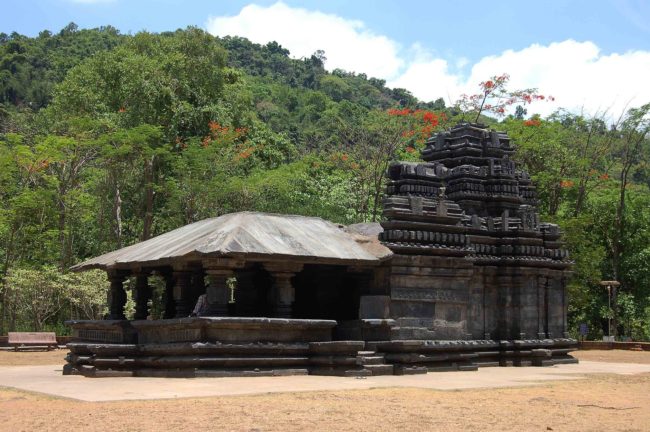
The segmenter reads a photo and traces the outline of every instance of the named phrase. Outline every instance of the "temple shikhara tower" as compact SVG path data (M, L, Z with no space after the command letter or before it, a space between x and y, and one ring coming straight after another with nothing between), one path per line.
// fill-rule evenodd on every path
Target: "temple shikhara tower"
M567 335L567 285L571 263L562 245L558 226L540 221L535 189L528 174L516 168L513 145L507 135L478 124L463 123L430 138L421 154L423 162L395 162L389 167L382 223L340 227L318 218L243 212L201 221L80 264L75 269L101 268L108 272L111 284L109 321L70 321L76 341L71 343L65 373L78 373L88 376L206 376L310 374L358 375L423 373L439 370L473 370L480 366L543 366L577 361L569 355L577 343ZM151 293L147 278L152 275L164 277L167 282L165 301L168 319L146 320ZM134 278L135 320L125 320L123 280ZM207 293L206 315L188 317L200 294ZM228 280L236 283L230 292Z

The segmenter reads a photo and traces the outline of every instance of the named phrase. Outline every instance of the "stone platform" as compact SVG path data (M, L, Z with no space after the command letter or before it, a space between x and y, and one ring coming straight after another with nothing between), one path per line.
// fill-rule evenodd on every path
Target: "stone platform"
M62 373L96 377L214 377L312 375L361 376L418 374L430 371L475 370L480 366L549 366L561 363L573 363L578 362L567 354L575 348L576 341L571 339L556 339L509 341L473 340L459 341L403 340L332 340L337 321L265 318L205 317L150 321L71 321L74 341L67 345L69 353Z

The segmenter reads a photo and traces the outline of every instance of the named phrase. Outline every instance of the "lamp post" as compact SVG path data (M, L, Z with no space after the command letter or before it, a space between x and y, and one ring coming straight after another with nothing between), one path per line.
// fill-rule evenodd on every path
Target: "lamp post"
M612 309L612 296L615 304L616 300L616 289L620 286L620 282L616 281L601 281L599 285L606 287L608 294L608 305L610 313L608 317L608 337L609 341L612 341L612 316L611 312L613 311L614 319L614 339L616 335L616 303L614 309Z

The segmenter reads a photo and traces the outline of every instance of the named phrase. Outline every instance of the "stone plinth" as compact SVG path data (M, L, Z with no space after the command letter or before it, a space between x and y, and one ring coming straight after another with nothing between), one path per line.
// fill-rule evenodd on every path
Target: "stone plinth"
M332 333L337 321L325 320L292 319L272 318L233 318L204 317L204 336L206 340L252 342L304 342L327 341L332 340Z
M72 337L74 341L106 343L114 343L118 344L123 343L135 343L137 339L137 335L129 321L123 320L103 320L99 321L91 320L73 320L64 322L66 325L72 328Z
M131 321L131 325L136 329L137 342L141 344L154 343L194 342L203 341L203 333L204 321L200 318L177 318L179 319Z

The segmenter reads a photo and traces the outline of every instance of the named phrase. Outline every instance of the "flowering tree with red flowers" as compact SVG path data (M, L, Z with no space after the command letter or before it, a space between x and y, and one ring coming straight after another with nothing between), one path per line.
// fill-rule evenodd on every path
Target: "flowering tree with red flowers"
M510 91L506 86L510 78L509 74L505 74L494 76L487 80L479 83L480 92L472 95L463 94L456 103L456 107L463 112L463 119L466 114L476 114L473 122L478 122L481 113L488 112L499 117L505 116L507 109L511 106L517 104L529 104L535 101L554 101L553 96L545 96L538 93L537 89L532 88Z
M385 184L385 177L389 164L395 160L416 160L420 149L431 135L444 128L448 120L446 114L420 109L400 108L383 111L372 111L360 122L351 122L342 128L342 140L345 146L343 151L334 155L335 160L351 171L354 179L356 196L358 207L355 211L358 221L375 221L381 214L381 199Z
M234 128L222 125L214 121L208 122L209 134L203 138L201 143L203 147L214 145L226 148L233 151L235 160L246 159L253 153L255 147L248 144L247 135L247 128Z
M408 153L415 153L416 147L424 144L428 138L432 136L437 131L444 128L447 124L448 118L444 112L437 112L420 109L412 110L408 108L402 109L389 109L387 112L389 116L395 118L397 123L400 124L403 130L401 136L404 140L405 147L404 150Z

